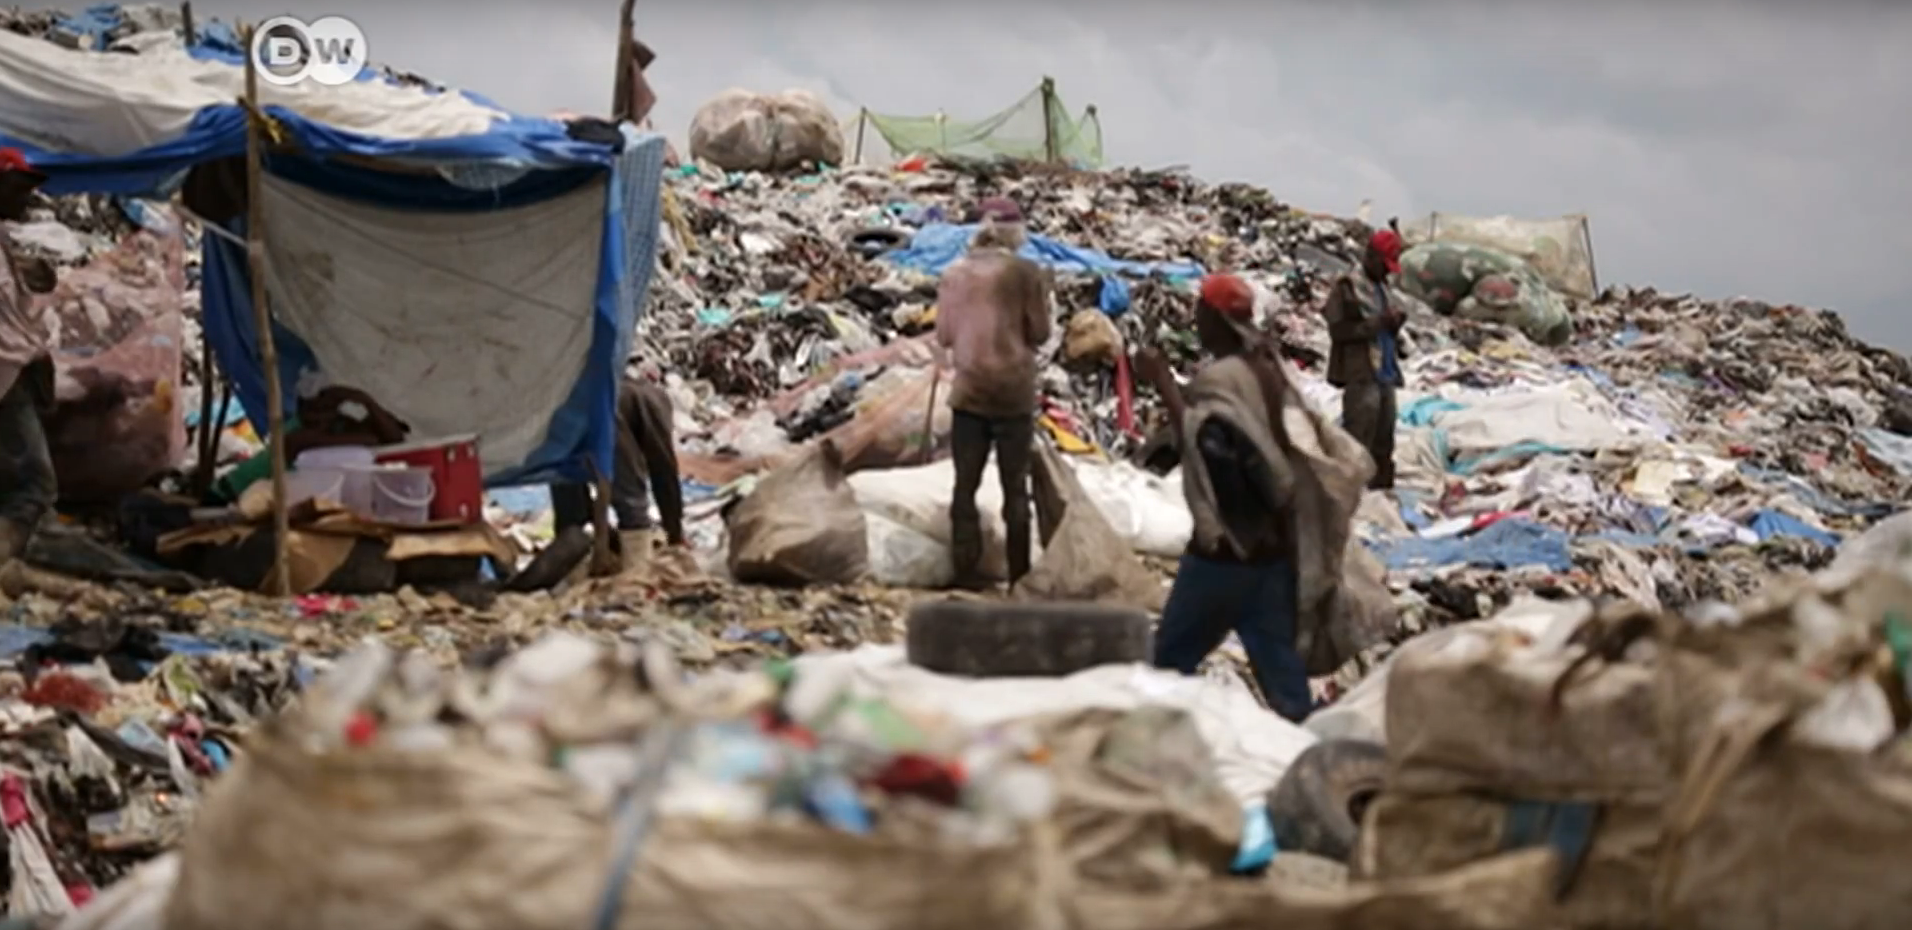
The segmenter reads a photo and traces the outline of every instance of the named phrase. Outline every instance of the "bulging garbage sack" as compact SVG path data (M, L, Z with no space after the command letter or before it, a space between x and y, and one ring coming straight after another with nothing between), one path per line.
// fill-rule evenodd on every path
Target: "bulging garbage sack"
M1498 323L1517 328L1539 344L1557 344L1572 336L1571 320L1565 299L1551 288L1540 274L1518 257L1493 248L1458 242L1435 242L1412 246L1402 257L1401 288L1410 295L1429 304L1437 313Z
M818 162L834 165L842 164L844 144L840 125L825 103L814 94L801 90L789 90L779 94L762 94L731 88L706 103L695 113L689 134L692 157L731 171L783 171Z
M730 540L728 563L733 577L740 582L785 585L848 583L864 578L869 568L867 525L854 491L845 478L842 456L833 442L825 440L763 477L752 492L724 516Z
M1054 448L1039 443L1032 470L1032 494L1042 546L1041 555L1017 586L1018 594L1042 600L1069 600L1102 602L1159 611L1167 592L1084 492L1073 471Z

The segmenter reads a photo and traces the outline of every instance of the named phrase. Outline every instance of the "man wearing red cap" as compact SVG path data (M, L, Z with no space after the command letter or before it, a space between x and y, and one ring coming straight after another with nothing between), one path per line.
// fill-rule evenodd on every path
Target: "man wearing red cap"
M54 371L46 340L46 332L32 312L33 293L48 293L54 284L51 266L42 260L28 261L14 255L10 225L24 218L31 195L46 178L31 168L18 150L0 148L0 220L8 225L0 240L0 566L16 558L55 503L57 488L41 415L54 403Z
M1277 353L1252 324L1253 292L1233 275L1211 275L1202 282L1194 324L1202 348L1216 357L1188 385L1185 397L1158 351L1146 350L1137 360L1138 371L1162 395L1180 442L1183 485L1195 526L1157 630L1154 665L1192 675L1232 629L1241 639L1263 698L1284 718L1301 721L1312 708L1303 645L1323 640L1329 618L1324 610L1339 579L1355 493L1324 493L1318 463L1300 449L1312 448L1325 459L1344 446L1348 460L1342 485L1356 489L1368 476L1351 441L1331 424L1309 414ZM1311 432L1307 438L1290 432L1291 428Z
M1338 278L1323 308L1332 342L1327 371L1329 384L1343 389L1343 426L1367 449L1375 465L1370 488L1392 489L1394 479L1393 458L1397 409L1395 392L1404 382L1400 367L1399 333L1406 316L1392 304L1386 285L1388 276L1399 272L1403 243L1397 228L1375 231L1363 253L1360 273Z
M995 197L980 204L982 225L971 242L969 253L945 270L939 286L934 342L939 370L946 365L954 370L949 398L952 411L951 448L955 477L950 509L952 562L958 587L981 588L982 531L975 500L992 447L1002 488L1008 582L1013 585L1029 572L1031 558L1029 470L1033 448L1038 385L1037 349L1049 339L1053 329L1047 276L1041 267L1017 254L1025 239L1019 207L1006 198Z

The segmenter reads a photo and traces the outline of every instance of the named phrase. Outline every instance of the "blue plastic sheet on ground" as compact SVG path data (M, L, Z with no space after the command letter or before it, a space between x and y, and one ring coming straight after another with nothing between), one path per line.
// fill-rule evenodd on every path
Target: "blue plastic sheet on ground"
M1411 402L1400 410L1397 418L1400 423L1413 427L1429 427L1434 425L1434 419L1442 413L1455 412L1466 409L1464 405L1449 399L1432 396L1424 396Z
M1201 265L1191 263L1119 261L1098 250L1073 246L1044 236L1031 234L1019 252L1021 256L1055 270L1093 274L1102 276L1099 307L1111 315L1127 311L1130 300L1129 288L1118 275L1144 277L1159 275L1175 278L1197 277L1204 273ZM936 276L963 255L979 225L931 223L918 229L909 245L884 254L883 259L900 266Z
M1741 473L1766 483L1783 485L1788 493L1814 509L1826 514L1877 518L1892 514L1895 509L1892 504L1879 502L1861 503L1856 504L1842 500L1816 488L1794 475L1743 462L1739 465Z
M1748 525L1763 542L1777 537L1796 537L1810 540L1829 547L1837 547L1842 538L1837 534L1811 526L1792 516L1775 510L1766 509L1756 512Z
M276 637L250 630L233 629L208 637L162 632L158 637L160 644L172 653L187 655L207 655L231 652L249 652L257 650L273 650L283 647L283 642ZM18 624L0 624L0 658L16 656L35 646L52 642L54 638L49 629Z
M1524 519L1507 517L1469 535L1439 539L1407 538L1371 543L1374 553L1391 570L1402 570L1454 566L1470 566L1502 569L1537 566L1556 571L1566 571L1572 567L1569 538L1563 531Z

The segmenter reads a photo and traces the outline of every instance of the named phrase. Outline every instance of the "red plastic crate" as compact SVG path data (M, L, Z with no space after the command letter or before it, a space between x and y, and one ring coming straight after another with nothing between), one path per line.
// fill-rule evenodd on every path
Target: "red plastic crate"
M412 441L373 449L377 462L401 464L428 469L433 477L434 493L429 511L430 520L475 523L483 518L483 478L476 435L468 434L456 436Z

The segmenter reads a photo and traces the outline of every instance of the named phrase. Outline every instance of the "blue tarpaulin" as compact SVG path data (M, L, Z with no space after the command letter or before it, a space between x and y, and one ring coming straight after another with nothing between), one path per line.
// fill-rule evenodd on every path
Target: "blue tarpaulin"
M1380 541L1369 546L1391 571L1462 565L1503 569L1536 566L1564 572L1572 567L1569 537L1563 531L1524 519L1505 517L1472 534L1450 538L1428 539L1413 537Z
M1174 278L1198 277L1203 274L1202 266L1193 263L1137 262L1114 259L1099 250L1077 247L1044 236L1031 234L1019 252L1021 256L1056 270L1101 275L1100 309L1112 315L1127 311L1130 301L1129 288L1120 276L1144 277L1159 275ZM898 265L935 276L963 255L979 226L975 224L930 223L919 229L908 246L885 253L884 259Z
M1810 540L1829 547L1838 547L1842 538L1837 534L1811 526L1792 516L1776 510L1764 509L1755 513L1748 525L1763 542L1778 537L1794 537Z
M267 163L272 176L326 196L401 211L435 214L504 210L554 200L600 178L607 180L599 255L587 259L598 269L583 360L569 394L559 393L545 414L517 418L543 431L516 439L506 462L487 454L487 482L498 485L558 479L582 480L611 471L616 391L655 262L664 142L661 136L627 131L621 141L573 138L561 121L496 113L486 132L397 138L437 91L391 85L389 90L339 89L356 113L384 114L370 124L392 127L393 137L348 131L269 102L264 108L281 136L280 154ZM246 115L230 98L191 110L208 97L203 87L159 88L145 97L103 80L93 52L73 52L19 36L0 36L0 79L28 90L0 114L0 145L21 149L48 178L46 194L98 193L129 197L168 198L198 164L245 154ZM240 404L263 435L264 391L244 251L216 234L203 237L203 310L207 336ZM289 399L305 369L332 364L284 324L276 306L274 332L284 364L278 374ZM232 31L214 22L200 25L190 52L200 68L230 67L236 75L243 60ZM123 18L116 8L103 4L63 18L62 27L98 47ZM469 358L448 358L422 369L451 395L470 379L491 377ZM434 272L483 282L485 268L444 267ZM84 122L67 114L97 111L115 118ZM406 397L380 397L403 418ZM520 297L528 318L541 291ZM312 98L334 90L309 88L300 92ZM229 232L243 231L241 220L224 224Z

